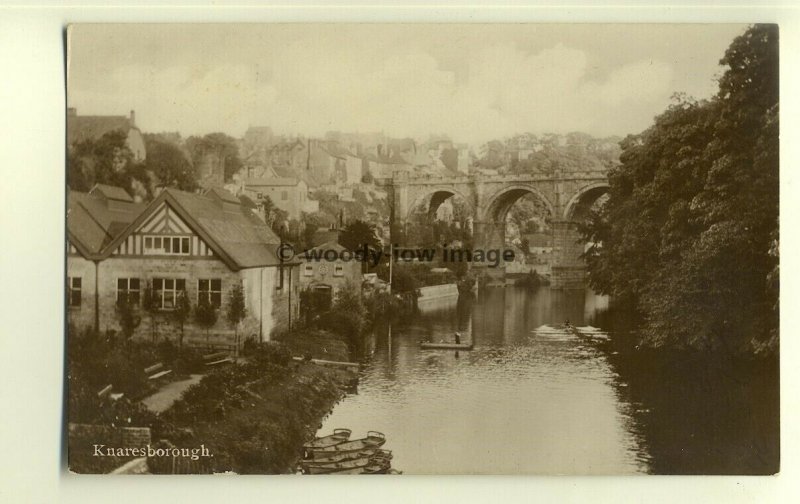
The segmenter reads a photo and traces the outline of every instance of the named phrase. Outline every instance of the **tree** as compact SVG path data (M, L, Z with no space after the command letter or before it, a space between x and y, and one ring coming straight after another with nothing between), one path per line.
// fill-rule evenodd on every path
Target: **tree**
M172 313L173 318L179 326L180 330L179 347L183 348L184 334L184 330L185 324L191 313L191 303L187 294L186 291L180 291L176 300L176 306Z
M206 297L201 296L195 309L195 320L197 324L206 329L207 343L209 338L209 329L216 324L218 316L216 309L209 301Z
M149 314L151 322L151 338L154 343L157 339L157 316L161 309L161 295L160 291L156 291L153 287L151 282L148 282L148 284L145 288L142 301L142 308Z
M192 192L198 188L193 167L186 155L176 144L161 140L151 135L145 135L147 153L146 166L157 178L161 187L174 187L181 190Z
M116 305L117 314L122 332L126 340L128 340L132 337L135 330L140 324L141 319L135 311L133 303L130 302L127 296L121 295L118 299Z
M238 335L238 327L240 323L245 317L247 312L245 304L244 291L241 283L235 283L231 289L227 309L226 316L229 323L235 330L235 337L236 347L238 351L239 336Z
M127 136L122 130L115 130L106 133L98 139L91 138L72 144L67 159L68 182L71 189L83 191L87 190L97 183L109 184L121 187L132 193L143 192L142 196L147 197L151 194L150 181L143 164L135 161L133 154L127 145ZM137 187L143 191L136 191Z
M333 305L330 311L320 317L321 321L320 325L345 338L349 341L350 347L358 352L362 346L362 333L366 323L365 313L366 309L361 299L360 287L349 283L337 292Z
M758 349L777 349L777 254L774 246L778 236L778 102L777 26L755 25L733 41L720 63L728 67L721 78L718 95L705 103L676 95L673 104L645 131L622 140L621 164L609 171L610 193L607 202L582 231L592 246L586 254L592 287L634 308L646 320L641 331L642 343L650 346L750 353Z
M375 251L382 250L381 243L377 236L376 230L374 226L366 222L360 220L356 220L344 228L339 236L339 244L349 250L354 251L362 249L366 246L370 250ZM368 260L362 263L362 271L365 271L369 264Z
M276 206L272 200L268 195L264 195L262 202L264 217L265 221L278 236L285 241L288 236L288 212Z
M197 168L201 165L205 157L211 155L216 157L219 162L223 164L224 168L224 181L230 181L234 173L236 173L244 166L239 156L239 152L237 143L235 139L223 133L212 133L201 137L189 137L186 142L186 147L190 154L194 167Z

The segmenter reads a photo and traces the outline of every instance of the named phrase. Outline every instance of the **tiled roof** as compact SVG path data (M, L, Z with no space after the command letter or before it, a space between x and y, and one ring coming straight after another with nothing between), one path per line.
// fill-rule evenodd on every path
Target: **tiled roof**
M317 250L321 251L334 250L340 252L348 250L347 248L341 245L335 240L331 240L324 243L320 245L316 246L308 250Z
M285 186L296 186L299 182L298 178L290 177L275 177L271 178L248 178L244 179L244 184L247 188L249 186L262 187Z
M91 194L74 191L70 191L67 198L67 230L70 240L86 258L93 258L99 256L107 245L132 223L141 213L145 206L141 203L134 203L128 195L129 201L117 200L113 204L109 205L109 199L94 187ZM124 192L121 188L114 188Z
M67 145L72 145L77 142L89 139L96 139L111 131L120 130L126 134L131 127L130 118L126 116L67 116Z
M233 269L267 266L275 266L282 263L277 256L277 249L281 242L280 238L262 221L247 208L241 205L237 199L231 195L237 202L237 211L225 211L218 198L229 201L219 194L228 192L220 189L201 196L169 188L163 192L168 203L175 202L179 207L174 209L180 213L202 238L210 244Z
M111 254L116 247L146 219L164 203L168 204L215 252L233 270L246 268L278 265L282 263L277 256L277 249L281 242L280 238L244 204L236 197L223 189L212 189L201 195L168 188L162 191L157 198L147 205L119 200L111 200L94 188L92 194L71 191L68 196L67 230L70 240L86 258L101 259Z
M133 198L123 189L120 187L97 183L89 192L89 194L94 194L101 195L111 200L121 201L134 202Z

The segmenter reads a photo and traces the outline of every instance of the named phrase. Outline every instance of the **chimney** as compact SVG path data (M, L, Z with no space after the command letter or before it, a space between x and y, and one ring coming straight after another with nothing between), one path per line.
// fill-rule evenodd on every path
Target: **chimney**
M130 112L130 125L131 127L135 127L136 126L135 117L135 112L136 111L132 110Z
M67 109L68 117L76 117L77 115L77 109L74 107L70 107Z

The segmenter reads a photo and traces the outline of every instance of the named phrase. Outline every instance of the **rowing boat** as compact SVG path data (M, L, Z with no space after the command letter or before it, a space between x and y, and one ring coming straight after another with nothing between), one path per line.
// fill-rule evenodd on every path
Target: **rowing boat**
M386 441L385 435L379 432L373 431L369 431L366 438L354 440L320 448L312 448L306 450L306 458L313 459L323 458L338 453L355 453L368 448L378 448L383 445Z
M310 463L319 464L323 464L341 462L371 456L378 450L378 447L368 447L355 452L334 452L329 455L311 459L306 459L302 461L303 464Z
M334 429L333 434L326 436L317 438L314 440L304 445L303 447L307 452L308 450L321 449L337 445L346 442L349 438L352 432L350 429L342 428Z
M466 343L444 343L422 342L420 345L421 349L431 349L454 350L462 350L466 351L473 350L474 346L474 342Z
M377 471L383 469L388 470L392 456L391 451L381 450L355 459L338 462L324 463L317 463L317 461L307 461L303 463L303 471L307 474L331 474L335 473L354 474L359 474L365 471Z

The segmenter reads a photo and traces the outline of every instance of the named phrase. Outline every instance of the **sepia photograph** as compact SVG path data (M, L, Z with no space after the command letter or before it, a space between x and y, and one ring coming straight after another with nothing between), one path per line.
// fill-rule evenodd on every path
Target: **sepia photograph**
M66 109L55 120L65 124L64 290L64 435L68 472L77 474L390 475L774 475L781 470L779 347L779 28L777 24L304 23L75 23L64 27Z

